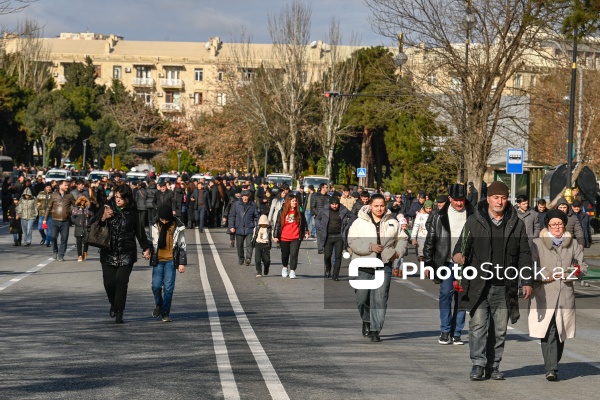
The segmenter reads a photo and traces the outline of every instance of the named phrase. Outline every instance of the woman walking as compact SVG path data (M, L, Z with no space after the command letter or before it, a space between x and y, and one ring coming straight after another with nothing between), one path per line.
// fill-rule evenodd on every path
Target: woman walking
M275 220L274 231L274 241L279 244L281 248L283 269L282 267L282 277L287 277L289 274L290 279L295 279L300 245L303 238L308 238L308 232L306 229L306 220L298 205L298 199L293 193L289 193L285 198L285 202L278 214Z
M90 201L84 196L80 196L76 201L75 206L72 210L71 219L72 224L75 226L74 235L76 239L76 245L78 257L78 262L84 261L87 257L88 245L85 241L85 237L88 225L92 215L90 208Z
M562 356L565 340L575 337L576 325L575 294L573 286L574 281L587 273L588 267L583 258L583 252L578 244L565 229L569 219L565 213L557 209L553 209L547 213L544 221L546 228L541 231L540 237L533 240L532 253L532 262L536 263L543 277L536 281L530 302L528 322L530 337L541 338L541 346L547 380L552 381L558 380L558 363Z
M105 205L103 210L98 213L95 218L100 218L101 224L108 226L110 233L110 248L100 250L100 261L102 266L104 285L110 304L110 316L115 318L115 323L123 323L123 313L125 308L129 277L132 271L133 265L137 260L137 252L136 239L143 251L143 255L146 260L150 260L150 245L144 232L139 229L138 216L131 188L127 185L120 185L115 188L113 199Z
M23 191L18 205L16 208L17 219L21 222L23 234L23 238L25 242L25 246L30 246L32 242L32 235L34 223L38 213L36 206L36 201L32 195L31 187L26 187Z

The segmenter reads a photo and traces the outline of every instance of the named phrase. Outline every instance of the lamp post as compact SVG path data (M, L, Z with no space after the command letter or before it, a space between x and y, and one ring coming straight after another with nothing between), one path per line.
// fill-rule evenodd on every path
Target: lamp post
M86 156L86 151L88 139L85 139L82 141L83 145L83 152L82 165L81 169L84 170L85 170Z
M466 93L468 89L469 62L470 31L476 26L476 19L473 13L471 0L467 0L466 10L466 14L462 22L466 33L465 40L465 71L463 79L463 85L462 89L463 93L463 108L462 112L463 126L463 140L461 140L462 145L460 175L460 182L465 183L465 150L464 143L468 133L467 108Z
M47 159L46 152L46 145L48 137L45 135L41 135L41 139L43 148L43 156L42 163L43 163L42 167L45 168L46 166L46 157Z
M178 161L177 165L177 169L178 175L180 172L180 167L182 152L180 149L178 152L177 150L177 157Z
M115 156L114 158L115 148L118 146L114 143L110 143L109 146L111 149L111 155L112 153L111 160L111 167L114 172L115 165L114 160Z
M264 168L264 178L266 182L267 170L267 163L268 157L269 143L265 143L264 145L265 149L265 153Z
M578 30L576 27L573 32L573 48L572 63L571 84L570 91L569 114L567 149L567 161L566 182L566 186L569 190L572 185L572 178L573 156L572 151L573 147L574 119L576 83L577 67L577 40Z

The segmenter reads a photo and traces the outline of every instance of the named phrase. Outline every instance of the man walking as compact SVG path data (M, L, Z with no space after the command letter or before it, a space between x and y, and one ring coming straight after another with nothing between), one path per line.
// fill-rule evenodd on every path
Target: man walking
M400 257L404 254L408 244L407 238L400 237L401 230L398 221L391 217L392 213L387 209L384 197L380 194L374 194L370 200L369 206L360 210L357 218L351 225L348 235L348 245L351 249L353 259L361 257L368 258L378 258L384 264L384 282L378 289L355 289L358 310L362 320L362 335L370 338L371 342L381 342L379 335L384 323L391 279L393 261ZM368 268L359 268L357 280L375 280L375 268Z
M459 238L464 225L468 217L473 214L474 208L466 199L466 187L461 184L452 184L449 188L448 200L442 208L432 215L428 224L427 235L423 251L424 265L433 267L435 271L444 266L453 267L452 252ZM438 343L444 345L462 345L461 336L465 321L465 310L458 310L458 294L453 288L455 278L451 276L440 280L439 295L440 335ZM454 299L454 307L452 305Z
M523 293L525 298L529 298L533 292L532 281L523 270L531 267L531 254L524 223L517 217L514 207L508 202L508 188L503 182L495 181L487 188L487 198L479 203L475 212L467 220L454 250L453 260L458 264L472 266L478 271L472 279L462 278L463 293L459 297L459 309L465 309L470 313L469 332L469 346L472 365L470 379L476 381L484 380L484 375L495 380L503 380L504 376L499 367L504 349L509 317L513 325L519 319L518 296L518 277L511 271L506 271L510 267L515 268L522 275Z
M238 201L233 204L229 216L229 229L232 234L235 233L238 257L240 266L245 263L250 266L252 253L251 241L255 226L260 214L255 203L249 201L251 193L248 189L241 192L242 201Z
M43 224L47 224L50 216L52 218L51 233L53 248L53 258L64 262L64 256L66 251L69 234L70 219L72 208L75 204L76 200L69 192L69 182L65 180L58 182L58 191L52 193L46 209ZM57 243L59 232L61 237L60 248Z
M193 191L192 196L195 200L196 214L195 212L197 224L201 234L205 228L205 224L207 212L207 208L209 204L209 195L207 190L205 190L205 186L203 181L199 181L197 184L197 188ZM229 196L230 198L233 196Z

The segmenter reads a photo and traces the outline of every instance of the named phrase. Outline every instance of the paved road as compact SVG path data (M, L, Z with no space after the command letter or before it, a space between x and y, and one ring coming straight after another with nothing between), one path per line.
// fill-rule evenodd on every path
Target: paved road
M228 236L220 228L202 234L187 232L189 265L185 274L178 274L170 324L151 318L153 299L150 287L151 269L140 262L132 273L124 325L117 325L109 317L97 253L84 263L77 263L72 245L65 262L54 261L44 246L14 248L6 225L0 225L0 377L0 397L8 399L166 399L372 399L401 399L405 398L446 399L569 398L596 399L600 376L600 283L578 288L578 338L568 341L560 372L561 382L545 382L539 343L528 338L525 318L510 328L502 369L506 372L507 381L470 382L468 376L470 365L467 346L438 346L437 285L414 278L394 280L381 344L373 344L361 337L361 323L354 305L353 290L344 277L339 283L322 279L323 264L314 242L303 243L297 280L280 277L280 254L274 248L272 272L268 277L255 278L253 266L238 266L235 250L229 247ZM526 303L521 304L523 316L526 312Z

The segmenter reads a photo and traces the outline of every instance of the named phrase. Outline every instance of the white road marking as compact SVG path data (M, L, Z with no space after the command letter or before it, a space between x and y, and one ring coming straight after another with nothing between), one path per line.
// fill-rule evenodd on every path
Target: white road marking
M221 326L217 308L207 274L205 260L202 252L199 231L195 229L195 235L197 246L197 252L199 264L199 268L202 286L205 297L213 341L213 345L223 393L225 399L240 399L240 397L228 354L227 348Z
M238 298L234 288L225 270L210 233L207 228L205 231L217 268L222 279L230 302L244 336L260 370L267 387L273 399L282 400L289 400L289 397L279 378L272 364L254 331L248 319ZM197 241L199 238L198 231L196 231Z

